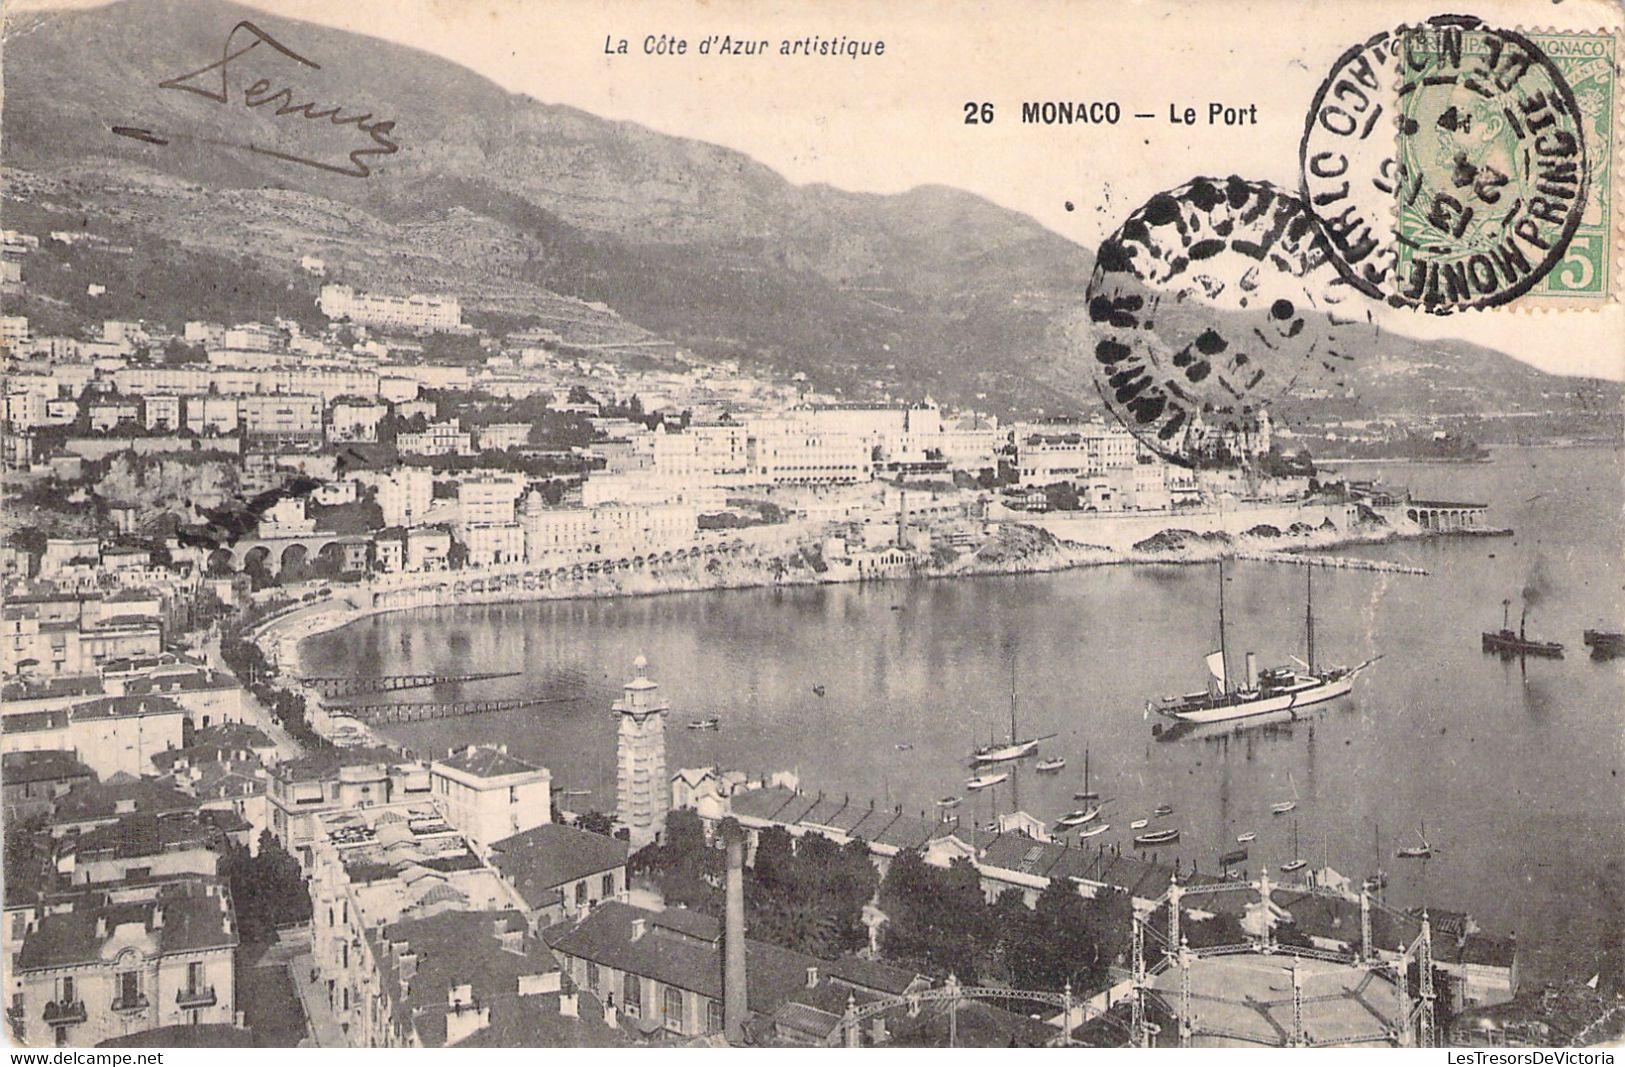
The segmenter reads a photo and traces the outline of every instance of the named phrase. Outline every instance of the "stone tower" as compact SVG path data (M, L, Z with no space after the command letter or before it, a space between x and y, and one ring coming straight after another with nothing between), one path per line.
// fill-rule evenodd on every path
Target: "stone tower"
M647 659L640 654L634 662L634 677L625 684L622 698L612 706L619 717L617 756L618 818L630 830L630 847L635 850L651 842L664 831L669 804L670 787L667 779L665 747L665 722L671 706L659 696L659 685L648 677Z

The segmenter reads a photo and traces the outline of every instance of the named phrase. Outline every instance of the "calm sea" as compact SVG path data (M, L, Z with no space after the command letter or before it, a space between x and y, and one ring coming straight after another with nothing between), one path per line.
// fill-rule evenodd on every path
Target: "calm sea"
M1216 647L1217 570L1212 566L1106 567L1052 574L428 610L377 617L307 641L303 654L315 673L522 670L523 675L432 695L569 697L530 710L399 727L392 736L422 754L470 742L499 743L552 769L556 789L591 790L573 805L612 809L615 723L609 708L640 651L673 707L668 729L669 765L799 771L804 790L927 812L942 795L966 795L962 812L984 822L1016 807L1050 819L1076 806L1086 754L1112 830L1085 844L1129 847L1129 823L1168 802L1183 839L1160 856L1208 871L1242 831L1257 831L1248 870L1302 856L1353 875L1389 870L1391 903L1467 909L1487 927L1548 948L1525 958L1535 975L1553 965L1553 946L1586 954L1625 942L1620 916L1625 898L1625 661L1593 663L1580 643L1583 628L1625 621L1625 567L1622 563L1622 454L1613 450L1500 449L1489 465L1356 465L1354 475L1410 485L1419 496L1491 502L1493 523L1516 528L1515 537L1441 540L1339 550L1426 567L1427 577L1344 571L1316 572L1317 658L1348 664L1381 655L1350 696L1295 724L1156 741L1140 710L1149 696L1200 689L1203 655ZM1303 569L1244 562L1226 566L1231 669L1253 648L1265 666L1305 654ZM1069 761L1057 776L1020 766L1005 785L967 795L964 757L973 744L1008 734L1013 664L1021 734L1056 734L1042 749ZM1529 634L1568 645L1567 659L1505 663L1480 651L1479 631L1500 626L1502 600L1530 590ZM1423 828L1436 853L1427 863L1394 858ZM689 720L717 714L720 732L689 731ZM1271 803L1297 798L1294 813L1272 817Z

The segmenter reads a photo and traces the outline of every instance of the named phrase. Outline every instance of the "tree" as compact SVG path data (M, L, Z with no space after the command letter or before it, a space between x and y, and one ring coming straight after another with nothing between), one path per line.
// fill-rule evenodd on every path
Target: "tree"
M588 811L577 816L573 823L576 828L608 837L613 835L614 828L612 817L605 813L596 811Z
M221 865L233 896L241 939L250 942L266 942L275 940L278 925L308 921L313 916L307 883L296 861L267 829L260 835L258 856L251 856L246 848L228 845Z

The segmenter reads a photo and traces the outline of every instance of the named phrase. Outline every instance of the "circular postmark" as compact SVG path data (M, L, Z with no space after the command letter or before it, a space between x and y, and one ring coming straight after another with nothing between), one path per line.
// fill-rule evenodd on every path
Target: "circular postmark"
M1338 387L1351 357L1339 334L1352 321L1335 314L1336 306L1353 295L1332 264L1329 243L1300 199L1265 182L1234 178L1196 178L1180 188L1154 196L1102 244L1087 291L1087 317L1098 390L1110 411L1146 446L1173 462L1192 466L1236 457L1261 432L1267 408L1290 390Z
M1333 251L1333 263L1347 282L1369 297L1382 299L1392 288L1394 264L1394 219L1396 191L1394 72L1400 33L1385 30L1343 52L1318 88L1307 115L1299 155L1302 199L1320 221Z
M1327 237L1336 269L1350 285L1389 304L1440 314L1504 304L1531 290L1559 263L1583 216L1590 177L1583 115L1563 74L1538 46L1515 32L1489 27L1475 17L1446 15L1376 35L1342 54L1314 96L1300 147L1301 192Z
M1400 185L1395 223L1396 279L1391 302L1439 314L1503 304L1532 289L1562 258L1584 214L1589 177L1583 119L1571 88L1555 64L1534 44L1515 32L1489 27L1470 17L1444 16L1401 32L1397 166Z

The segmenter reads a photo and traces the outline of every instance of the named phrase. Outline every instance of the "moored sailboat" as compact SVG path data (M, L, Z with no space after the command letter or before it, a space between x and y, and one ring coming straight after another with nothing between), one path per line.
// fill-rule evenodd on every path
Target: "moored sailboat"
M1017 760L1034 754L1042 741L1054 737L1054 734L1026 739L1018 739L1017 716L1016 663L1012 657L1011 670L1010 731L1008 742L1001 744L992 742L973 751L970 758L973 764L989 764Z

